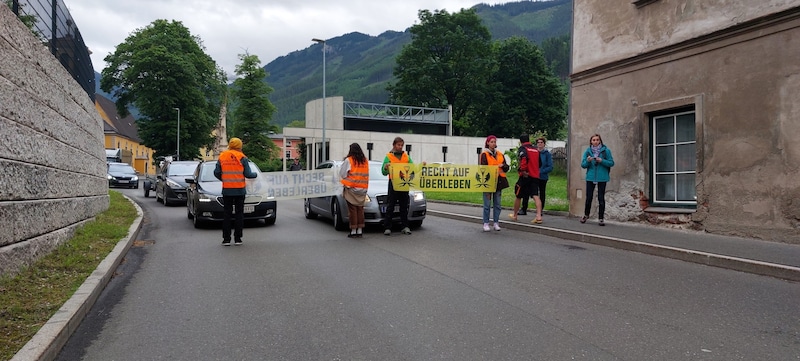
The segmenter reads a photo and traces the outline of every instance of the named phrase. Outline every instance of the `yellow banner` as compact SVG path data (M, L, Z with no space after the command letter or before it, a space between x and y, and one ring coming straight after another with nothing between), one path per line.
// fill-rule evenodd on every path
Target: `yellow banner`
M451 164L401 164L395 163L390 165L390 175L395 190L403 191L414 190L442 192L495 192L498 170L498 166Z

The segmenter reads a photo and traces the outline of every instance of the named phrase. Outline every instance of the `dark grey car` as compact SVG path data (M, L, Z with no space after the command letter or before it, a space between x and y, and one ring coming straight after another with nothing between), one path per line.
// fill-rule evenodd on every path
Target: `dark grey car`
M138 188L139 181L138 174L132 166L126 163L111 162L107 164L107 178L109 187L117 187Z
M369 161L369 182L367 200L364 209L366 225L380 225L384 217L383 206L388 199L387 191L389 182L389 178L381 173L382 163L377 161ZM313 219L319 216L333 220L334 227L338 230L345 230L349 229L347 204L342 195L311 198L306 198L304 202L305 218ZM410 228L417 228L421 226L426 215L427 205L424 193L420 191L409 191L409 199L408 219ZM328 161L320 164L316 169L334 168L338 171L342 161ZM395 216L392 223L400 223L399 205L395 205Z
M222 195L222 182L214 176L213 172L217 161L208 161L199 164L191 177L184 180L188 183L187 194L187 217L192 220L195 227L199 229L204 223L222 221L224 214ZM268 196L266 187L258 190L249 190L245 198L244 220L263 220L266 226L275 224L277 204L274 198ZM256 164L250 161L250 167L258 174L257 178L247 181L257 183L262 175Z
M172 161L164 165L161 171L157 176L155 188L156 201L163 201L164 205L177 204L185 204L186 200L186 189L188 186L185 180L187 177L191 177L200 161Z

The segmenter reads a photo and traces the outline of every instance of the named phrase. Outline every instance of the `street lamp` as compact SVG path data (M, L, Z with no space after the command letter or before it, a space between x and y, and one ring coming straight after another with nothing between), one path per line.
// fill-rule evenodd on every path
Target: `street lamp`
M326 77L326 41L318 38L313 38L312 41L322 44L323 62L322 70L323 74L322 89L322 161L327 160L326 153L326 137L325 133L326 129Z
M177 110L178 119L177 124L177 149L176 160L180 161L179 153L180 155L180 108L174 108L172 109Z

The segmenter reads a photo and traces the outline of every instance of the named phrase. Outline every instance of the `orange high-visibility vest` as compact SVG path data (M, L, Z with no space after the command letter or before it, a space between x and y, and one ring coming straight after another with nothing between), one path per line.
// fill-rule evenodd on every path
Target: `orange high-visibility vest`
M350 164L350 168L347 176L341 180L342 184L347 187L354 188L367 189L369 181L369 165L366 161L361 164L357 164L352 157L348 157Z
M241 151L230 149L220 153L219 159L222 175L222 182L223 188L245 188L246 186L244 172L244 167L241 162L245 156Z
M399 164L409 163L409 158L407 153L403 152L401 157L399 158L394 155L394 153L390 152L387 154L388 160L389 158L390 163L401 163ZM389 179L393 178L392 177L391 171L388 175Z
M497 154L493 157L489 151L484 151L483 153L486 157L487 165L493 166L498 166L498 177L506 177L506 173L504 172L502 168L504 157L502 153L498 151L494 152Z

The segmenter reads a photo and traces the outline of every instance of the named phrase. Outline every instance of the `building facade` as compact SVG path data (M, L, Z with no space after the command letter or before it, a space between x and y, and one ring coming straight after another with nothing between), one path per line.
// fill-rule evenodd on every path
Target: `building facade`
M606 196L606 219L643 222L800 244L800 141L800 61L800 4L795 0L626 0L620 1L574 0L571 90L568 150L570 214L583 215L585 196L585 173L579 162L592 134L600 134L615 158Z

